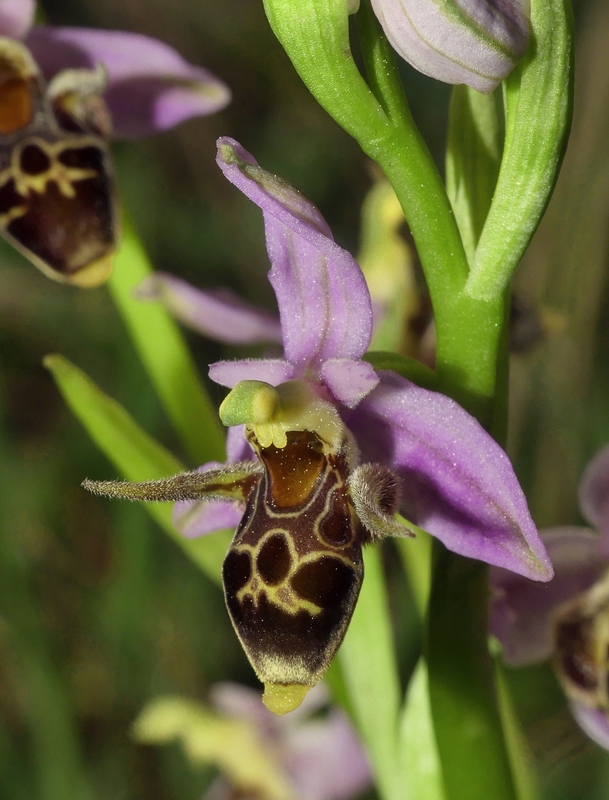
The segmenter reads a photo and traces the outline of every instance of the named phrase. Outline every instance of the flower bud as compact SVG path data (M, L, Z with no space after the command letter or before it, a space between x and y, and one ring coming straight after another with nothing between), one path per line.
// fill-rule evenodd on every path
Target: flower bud
M464 83L481 92L489 93L506 77L527 49L529 38L529 0L372 0L372 6L391 44L402 57L418 70L436 79L453 84Z

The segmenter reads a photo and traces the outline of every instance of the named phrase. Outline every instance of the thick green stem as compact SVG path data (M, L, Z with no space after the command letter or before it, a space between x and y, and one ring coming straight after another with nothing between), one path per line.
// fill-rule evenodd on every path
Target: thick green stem
M487 648L487 597L488 587L486 566L451 553L436 542L434 546L434 570L429 609L429 619L426 655L428 664L431 705L437 744L441 759L446 796L450 800L513 800L516 796L495 690L493 667Z
M304 5L293 0L265 0L265 10L274 31L306 85L322 106L360 145L363 151L379 164L394 187L413 235L424 270L436 313L447 318L452 299L464 287L468 272L467 262L456 222L440 176L431 156L412 119L396 76L392 53L384 43L384 37L374 17L362 8L363 46L375 50L365 58L369 68L383 67L372 82L381 99L377 99L359 72L351 55L345 0L311 0Z

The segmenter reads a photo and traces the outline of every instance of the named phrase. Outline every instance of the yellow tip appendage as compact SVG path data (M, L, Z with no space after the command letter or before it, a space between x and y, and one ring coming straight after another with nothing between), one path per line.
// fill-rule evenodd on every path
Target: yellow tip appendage
M265 688L263 696L263 703L273 713L279 715L283 715L292 711L299 707L307 694L312 687L307 685L297 684L286 685L284 684L265 684Z

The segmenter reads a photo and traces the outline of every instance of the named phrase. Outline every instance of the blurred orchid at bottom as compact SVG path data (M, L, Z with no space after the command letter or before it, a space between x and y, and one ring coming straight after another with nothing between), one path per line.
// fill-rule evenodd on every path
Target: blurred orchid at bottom
M609 696L607 687L609 634L609 445L598 453L585 470L579 489L580 507L587 521L597 529L598 533L588 528L569 526L545 529L541 534L555 569L555 579L543 588L519 576L498 568L491 571L492 594L490 619L491 631L503 644L503 658L509 665L522 666L552 659L557 676L568 698L573 715L586 734L604 748L609 750Z
M259 693L239 684L221 683L212 687L210 694L211 709L181 697L158 697L141 712L133 727L133 735L140 743L159 744L180 739L193 764L214 763L222 773L204 796L204 800L230 800L236 797L260 800L346 800L357 797L371 785L371 772L366 754L345 714L331 707L323 717L318 714L328 703L327 691L320 685L309 694L298 712L287 719L279 719L261 705Z
M390 536L413 535L413 525L424 528L455 552L500 566L535 580L550 580L552 568L506 454L473 418L449 397L423 389L388 369L377 372L362 357L370 342L372 323L370 295L357 261L336 243L320 212L289 184L262 169L238 143L225 137L218 142L218 163L227 178L262 209L271 268L269 278L277 296L285 358L224 361L210 366L210 378L232 389L220 407L220 418L229 428L227 465L207 464L195 472L144 483L86 481L84 485L95 493L134 500L180 500L175 509L175 524L186 536L197 536L232 525L239 525L222 569L226 601L236 631L257 674L265 686L265 704L279 714L292 710L323 676L343 638L355 606L363 577L362 545ZM394 518L398 511L410 521L403 525Z
M112 161L108 146L108 138L137 138L165 130L193 116L210 114L224 107L231 97L228 88L207 70L187 63L176 51L160 41L135 33L79 28L34 25L35 0L0 0L0 52L3 68L0 83L0 232L49 278L85 287L99 286L110 276L119 228Z

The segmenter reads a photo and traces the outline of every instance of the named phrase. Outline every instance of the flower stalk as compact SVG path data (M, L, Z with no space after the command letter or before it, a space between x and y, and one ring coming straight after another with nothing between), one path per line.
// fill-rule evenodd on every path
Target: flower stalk
M384 170L400 201L414 239L432 299L437 332L436 375L440 390L461 402L501 442L505 438L507 414L507 358L508 282L536 227L555 182L569 125L570 101L570 17L563 0L557 0L548 7L540 1L532 2L533 38L535 45L506 88L507 136L496 190L493 194L498 164L471 154L470 164L460 161L472 186L487 182L485 197L491 208L480 208L466 251L442 181L410 115L390 48L366 0L361 3L358 19L368 83L361 77L350 55L346 10L342 0L311 0L304 9L286 0L265 0L270 24L305 83L320 103ZM466 561L434 544L434 576L430 602L427 649L431 702L447 797L491 796L508 800L517 796L498 707L492 664L487 649L486 568ZM530 112L539 110L548 91L552 102L548 118L535 114L543 143L531 182L513 184L534 162ZM461 142L453 140L453 165L459 159ZM454 597L464 597L462 604L454 604Z

